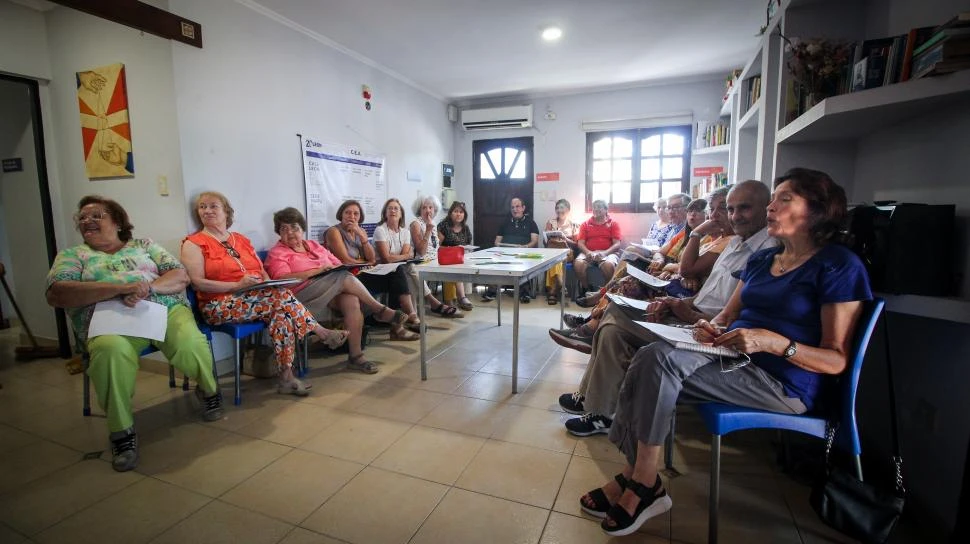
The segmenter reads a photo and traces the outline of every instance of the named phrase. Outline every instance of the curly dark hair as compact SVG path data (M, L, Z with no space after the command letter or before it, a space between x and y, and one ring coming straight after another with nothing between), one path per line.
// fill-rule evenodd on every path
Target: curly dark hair
M132 238L132 231L134 227L130 221L126 211L117 201L98 195L88 195L81 198L77 207L78 212L87 205L94 204L99 204L103 206L108 214L119 227L118 234L119 239L123 242L129 242Z
M363 208L359 201L355 200L346 200L341 204L336 213L336 219L338 223L342 221L342 215L346 208L352 206L356 206L360 213L359 220L359 224L363 224L365 219Z
M298 224L304 232L307 230L307 226L306 221L302 213L294 207L288 207L274 213L273 217L274 225L274 233L279 234L281 226L285 224Z
M775 189L784 182L790 182L791 190L796 194L807 200L812 224L810 231L813 241L819 245L824 245L837 240L837 236L845 219L847 212L847 199L844 189L833 181L827 173L806 168L793 168L776 178L773 185Z

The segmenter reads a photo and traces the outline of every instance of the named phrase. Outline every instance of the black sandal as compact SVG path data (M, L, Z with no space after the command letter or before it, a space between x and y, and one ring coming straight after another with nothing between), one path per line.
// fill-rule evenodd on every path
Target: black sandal
M445 303L441 303L436 307L429 308L431 312L442 317L449 318L461 318L465 315L458 313L458 309Z
M647 520L670 510L672 502L662 485L661 479L658 475L654 486L649 488L631 478L627 482L626 490L632 491L639 498L639 502L632 516L617 502L610 509L601 523L601 529L611 536L624 536L637 531Z
M597 488L587 493L591 500L593 506L587 506L582 497L580 499L581 509L586 513L594 517L601 518L605 518L607 514L613 506L609 501L605 493L602 488ZM621 496L629 481L621 473L614 475L614 478L619 485L621 490Z

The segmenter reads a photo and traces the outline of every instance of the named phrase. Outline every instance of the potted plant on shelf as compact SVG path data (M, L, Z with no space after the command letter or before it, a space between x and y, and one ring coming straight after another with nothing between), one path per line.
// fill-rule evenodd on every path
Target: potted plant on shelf
M788 72L799 88L803 106L798 111L804 112L825 98L838 94L840 80L844 77L851 61L854 45L846 42L824 39L810 39L804 40L797 38L788 39L782 36L786 43L787 60L786 65Z

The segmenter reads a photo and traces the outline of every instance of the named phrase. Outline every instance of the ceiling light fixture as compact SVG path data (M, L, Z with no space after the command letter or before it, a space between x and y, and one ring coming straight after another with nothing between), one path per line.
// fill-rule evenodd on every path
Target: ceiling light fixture
M555 41L559 39L562 35L562 30L558 27L552 26L546 28L542 30L541 37L546 41Z

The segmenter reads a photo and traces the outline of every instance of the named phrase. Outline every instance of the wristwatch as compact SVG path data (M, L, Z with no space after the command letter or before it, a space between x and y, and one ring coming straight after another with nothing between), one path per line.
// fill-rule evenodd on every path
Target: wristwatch
M703 238L703 234L699 233L695 231L693 231L689 234L688 238Z
M783 357L787 359L792 357L796 354L797 350L796 342L791 340L786 348L783 353Z

